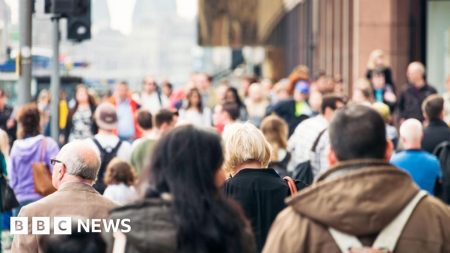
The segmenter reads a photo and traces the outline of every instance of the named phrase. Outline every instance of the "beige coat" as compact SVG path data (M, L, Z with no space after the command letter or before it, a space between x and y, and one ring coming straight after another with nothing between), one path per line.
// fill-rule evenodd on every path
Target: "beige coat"
M366 160L342 163L321 176L316 183L288 200L288 207L280 213L273 224L264 248L263 253L286 253L293 252L336 253L340 252L336 244L327 229L331 227L352 235L357 236L364 245L370 246L378 234L404 207L418 193L418 188L407 174L383 161L373 160ZM398 241L395 252L420 253L426 253L450 252L450 208L437 199L431 196L426 196L418 204L405 227Z
M29 217L29 235L15 235L14 238L12 248L12 253L42 253L41 244L42 236L31 235L31 217L48 217L63 216L78 217L103 219L108 217L109 211L118 205L100 195L93 187L82 183L66 183L59 188L56 192L40 200L25 206L21 210L18 217Z

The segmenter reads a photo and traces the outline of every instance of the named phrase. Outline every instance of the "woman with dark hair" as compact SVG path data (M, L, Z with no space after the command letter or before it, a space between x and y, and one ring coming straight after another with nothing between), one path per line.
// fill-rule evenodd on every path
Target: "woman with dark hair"
M236 88L233 87L229 87L226 92L225 95L225 102L230 103L235 103L239 106L240 110L239 120L242 121L247 121L248 117L248 113L245 105L241 99Z
M211 110L207 107L203 106L202 98L199 89L193 88L188 91L186 98L187 98L187 103L186 107L179 111L180 115L180 121L192 124L199 127L211 127L211 123L212 119Z
M20 206L22 206L35 201L43 197L35 191L35 186L32 169L32 164L42 162L46 164L50 169L50 159L55 157L59 151L58 145L53 139L45 137L41 134L40 124L40 112L35 104L27 104L20 108L17 115L18 127L17 139L13 144L10 155L11 163L11 180L10 184L14 191L19 202Z
M202 253L213 252L218 253L255 252L255 245L250 226L243 216L237 205L225 199L219 190L224 181L224 177L221 167L224 161L220 137L212 132L205 131L192 126L185 126L176 128L164 135L156 145L148 168L143 174L148 187L145 193L145 199L141 202L113 210L110 219L130 219L131 231L125 235L115 236L114 244L109 237L109 253L119 245L125 245L128 253L136 252L183 253Z
M73 140L89 138L95 135L97 131L97 128L93 116L96 108L96 104L94 98L89 94L86 85L81 84L76 87L75 100L75 105L69 112L67 119L67 125L65 129L65 141L69 142Z

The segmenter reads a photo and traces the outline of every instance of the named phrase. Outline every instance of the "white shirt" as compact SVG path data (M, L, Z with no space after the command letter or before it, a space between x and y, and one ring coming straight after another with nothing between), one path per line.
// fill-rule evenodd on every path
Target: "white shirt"
M328 121L320 114L316 116L305 120L300 123L296 128L294 132L288 141L288 150L292 155L288 168L289 171L292 171L297 165L310 159L310 152L315 140L321 131L328 127Z
M100 134L96 134L94 137L100 144L104 149L113 148L117 145L119 141L118 137L114 135ZM123 141L117 153L117 158L118 158L127 162L129 162L131 157L131 145L129 142ZM89 145L100 153L100 151L97 146L90 137L89 139L86 139Z
M120 205L124 205L134 201L138 198L138 194L133 186L128 186L123 183L118 184L108 185L103 194L103 196L115 202Z
M154 115L159 112L161 108L167 108L169 102L167 98L164 94L160 93L160 99L158 96L158 91L157 93L156 91L151 94L143 93L141 94L140 103L143 109L147 110L153 115Z
M211 111L208 107L204 107L202 113L199 112L195 110L187 110L183 109L179 111L180 113L180 121L192 124L193 125L200 127L211 127L212 120L212 116Z

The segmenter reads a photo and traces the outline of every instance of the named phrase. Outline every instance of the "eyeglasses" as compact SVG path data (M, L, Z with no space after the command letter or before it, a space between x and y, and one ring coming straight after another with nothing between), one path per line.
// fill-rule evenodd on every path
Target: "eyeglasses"
M61 161L56 159L50 159L51 166L52 164L53 166L57 164L55 163L58 163L65 164Z

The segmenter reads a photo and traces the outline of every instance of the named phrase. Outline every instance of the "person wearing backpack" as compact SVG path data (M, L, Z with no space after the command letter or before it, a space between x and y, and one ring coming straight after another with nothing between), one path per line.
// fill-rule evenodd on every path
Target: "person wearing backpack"
M288 145L288 151L292 153L292 158L288 166L288 170L292 172L298 165L311 159L311 150L318 137L323 130L327 128L330 121L334 114L335 110L345 105L344 98L337 95L331 94L323 96L320 109L320 114L311 118L305 120L296 127L293 135L289 138ZM315 175L319 173L319 168L313 170Z
M433 197L419 190L408 174L388 163L393 149L391 143L387 141L383 119L378 113L369 107L358 105L351 105L337 111L329 126L330 146L328 157L331 168L314 182L312 186L302 191L287 201L288 206L277 217L272 226L262 253L282 252L291 253L341 253L354 252L439 253L450 252L450 207Z
M104 174L109 163L113 158L117 157L127 162L130 162L131 151L131 147L130 143L120 140L114 133L118 121L117 114L113 105L109 103L102 103L97 108L94 114L94 117L99 129L97 134L92 139L86 139L87 142L98 151L101 157L101 165L98 173L97 180L93 187L102 194L106 187L103 181Z

